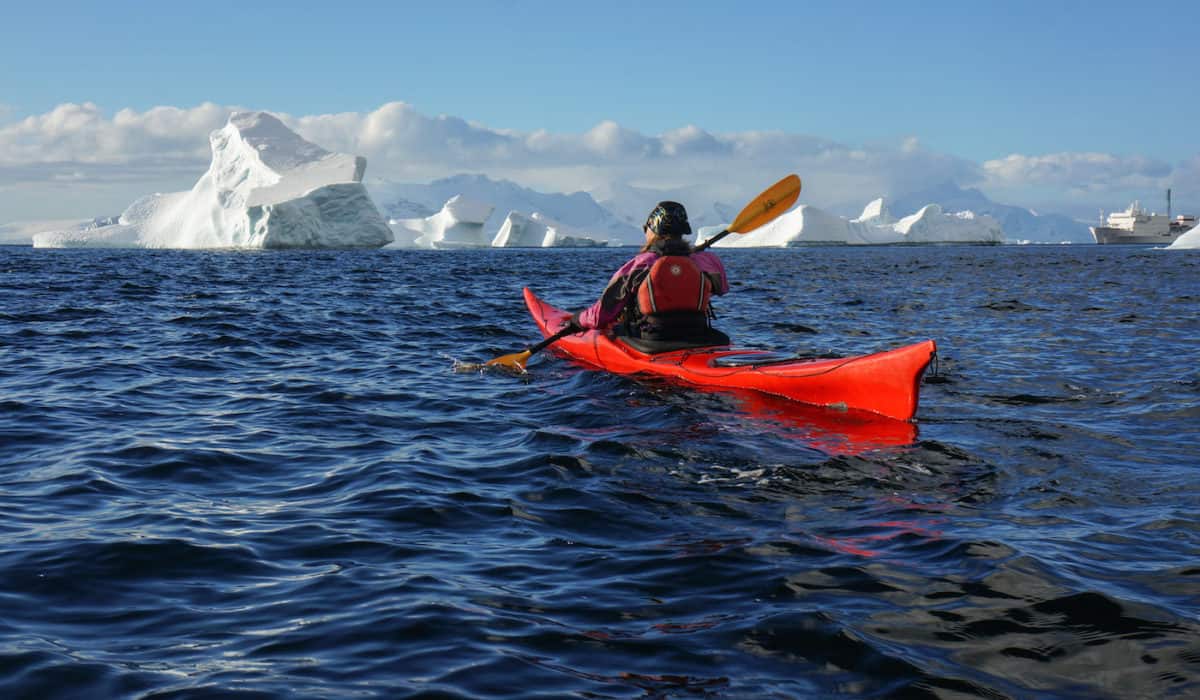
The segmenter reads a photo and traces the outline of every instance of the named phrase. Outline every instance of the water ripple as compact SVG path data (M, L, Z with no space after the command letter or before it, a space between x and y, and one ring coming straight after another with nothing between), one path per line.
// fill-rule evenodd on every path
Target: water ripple
M542 352L523 376L453 371L454 360L477 362L526 347L538 337L519 300L526 283L569 309L587 304L629 250L213 252L0 249L0 492L0 693L7 697L1059 697L1189 697L1200 691L1200 571L1193 425L1200 412L1200 377L1193 366L1194 319L1176 310L1194 300L1200 257L1125 247L833 248L724 252L735 293L718 301L719 325L742 343L782 351L845 356L929 337L939 340L938 373L924 384L918 423L893 425L749 395L712 393L593 372Z

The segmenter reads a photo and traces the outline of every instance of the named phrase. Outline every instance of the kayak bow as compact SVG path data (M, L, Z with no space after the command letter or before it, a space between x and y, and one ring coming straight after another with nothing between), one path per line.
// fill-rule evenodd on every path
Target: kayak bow
M623 375L644 373L676 379L695 386L719 389L747 389L819 406L863 410L900 420L911 420L917 411L921 379L936 351L935 341L927 340L880 353L834 359L780 358L776 352L723 346L698 348L650 354L643 353L610 334L593 330L558 339L550 349L590 366ZM544 336L549 337L563 329L571 314L546 303L526 287L524 294L526 304Z

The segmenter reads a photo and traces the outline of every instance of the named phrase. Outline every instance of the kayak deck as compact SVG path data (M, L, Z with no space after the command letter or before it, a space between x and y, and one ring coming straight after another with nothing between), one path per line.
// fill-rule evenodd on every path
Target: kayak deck
M880 353L842 358L782 359L777 352L719 346L670 351L651 355L638 351L611 334L592 330L560 339L550 349L588 365L618 374L649 374L678 379L696 386L723 389L747 389L819 406L864 410L903 421L911 420L916 413L921 379L936 351L935 341L927 340ZM545 302L526 287L524 294L526 304L544 336L548 337L562 328L570 317L570 313Z

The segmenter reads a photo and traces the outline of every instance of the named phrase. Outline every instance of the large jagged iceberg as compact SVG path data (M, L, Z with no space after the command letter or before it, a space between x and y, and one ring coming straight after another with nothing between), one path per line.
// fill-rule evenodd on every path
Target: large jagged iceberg
M388 223L393 230L394 240L390 247L411 247L448 249L489 247L492 239L485 233L485 225L493 210L493 205L456 195L447 200L440 211L428 217L392 220Z
M714 245L728 247L788 247L804 245L840 244L859 245L954 243L983 244L997 244L1003 241L1003 232L999 224L990 216L978 216L970 211L945 213L938 204L928 204L915 213L897 220L890 213L883 198L879 198L868 204L858 218L849 220L809 205L801 205L763 226L747 233L728 236ZM718 232L723 227L706 227L699 230L698 241L705 240Z
M393 241L393 235L361 183L366 164L365 157L330 152L302 138L265 111L233 113L224 127L211 133L212 160L208 170L189 191L145 196L128 207L114 225L34 234L34 247L132 247L201 249L210 248L342 248L381 247Z
M510 211L492 241L492 247L589 247L604 246L607 242L596 240L560 222L536 212L527 216L519 212Z

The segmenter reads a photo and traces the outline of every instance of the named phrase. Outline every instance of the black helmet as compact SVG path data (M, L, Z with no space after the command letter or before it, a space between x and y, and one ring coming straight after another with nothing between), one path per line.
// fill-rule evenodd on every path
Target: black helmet
M680 203L672 201L661 201L656 206L647 219L645 227L655 234L664 237L682 237L692 233L685 208Z

